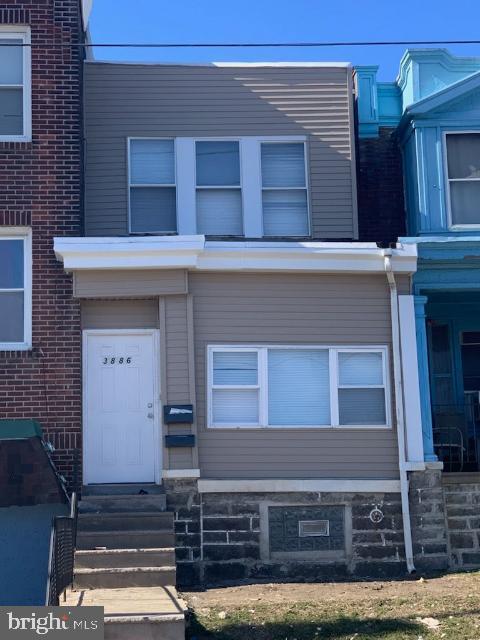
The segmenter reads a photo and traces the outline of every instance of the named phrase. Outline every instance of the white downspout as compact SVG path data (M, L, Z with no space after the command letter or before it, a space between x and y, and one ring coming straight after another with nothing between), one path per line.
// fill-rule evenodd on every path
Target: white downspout
M399 316L397 287L391 261L391 250L384 250L384 266L390 290L392 339L396 418L401 496L406 562L409 573L416 572L414 564L409 500L409 484L406 467L405 425L404 412L403 383L402 373Z

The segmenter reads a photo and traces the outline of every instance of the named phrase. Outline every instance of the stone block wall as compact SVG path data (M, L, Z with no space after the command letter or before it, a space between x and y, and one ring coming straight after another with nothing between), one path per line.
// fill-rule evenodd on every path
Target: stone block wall
M445 571L449 565L449 556L445 514L445 506L442 485L442 472L439 468L424 471L412 472L410 476L410 511L415 569L422 571Z
M247 580L326 580L347 578L351 576L379 578L400 577L406 575L400 494L309 493L216 493L198 494L195 480L166 480L167 508L174 512L178 582L181 587L217 584ZM325 551L318 551L312 540L312 551L308 551L308 539L303 537L303 550L288 550L284 553L272 552L270 547L269 508L280 506L291 511L299 510L307 519L310 510L314 517L335 507L343 512L345 525L340 551L338 543ZM377 518L370 517L374 509Z
M458 483L450 484L447 477L444 483L444 492L446 507L450 553L450 565L452 569L471 569L480 567L480 476L477 482L467 483Z

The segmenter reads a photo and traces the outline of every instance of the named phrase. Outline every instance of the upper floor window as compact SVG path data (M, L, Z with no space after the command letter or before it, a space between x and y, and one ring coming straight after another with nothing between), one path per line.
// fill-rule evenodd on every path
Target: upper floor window
M307 191L306 186L305 153L303 143L264 143L261 146L263 224L265 236L307 236L309 231Z
M208 375L208 426L213 427L341 427L386 427L390 426L387 351L384 347L354 347L244 346L211 346L209 350Z
M27 140L31 134L30 46L24 46L30 43L28 30L19 30L16 26L15 30L8 26L0 26L0 140L10 141L21 140Z
M176 207L175 159L174 141L170 139L130 139L130 184L129 188L130 208L130 232L135 233L173 233L177 232Z
M28 349L31 345L31 244L29 231L22 232L14 228L0 228L0 350Z
M465 226L480 225L480 133L446 133L447 165L448 195L451 221L451 225L460 227Z
M129 228L131 233L158 233L203 234L209 236L253 237L306 237L310 233L306 163L306 145L303 138L287 136L280 138L248 136L235 139L212 139L178 137L174 139L148 138L133 138L129 140L129 185L130 217Z
M231 235L238 236L243 234L242 205L242 195L240 181L240 154L238 141L196 141L196 208L198 233L208 235Z

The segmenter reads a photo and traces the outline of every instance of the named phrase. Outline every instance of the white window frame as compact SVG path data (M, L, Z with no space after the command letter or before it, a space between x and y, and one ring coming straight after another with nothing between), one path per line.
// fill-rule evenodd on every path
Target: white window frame
M178 235L179 231L178 197L177 160L177 149L176 138L163 136L133 136L127 138L127 169L128 191L128 234L133 235ZM141 188L143 187L158 188L158 189L167 188L175 188L176 215L176 230L168 231L160 231L156 230L144 231L132 231L131 204L131 188ZM152 184L148 183L136 184L132 184L131 179L131 142L137 140L150 140L155 141L166 140L173 141L174 145L174 184Z
M453 130L443 130L442 140L443 154L443 167L447 214L447 220L448 228L452 230L465 230L480 229L480 209L479 212L479 222L476 224L454 224L453 221L450 185L451 182L480 182L480 178L449 178L448 171L448 158L447 135L454 135L477 134L480 136L480 129L474 130Z
M242 235L245 236L244 209L245 209L243 183L243 173L242 148L241 139L237 137L221 138L195 138L193 142L194 144L194 155L195 159L194 166L195 209L195 221L196 231L198 228L197 205L197 194L199 190L230 190L234 189L240 191L241 205L241 221ZM239 162L239 185L214 185L210 186L197 184L196 162L197 158L196 151L198 142L238 142ZM241 237L239 236L231 236L234 237Z
M390 370L389 363L389 351L387 345L349 346L341 345L283 345L253 344L255 345L207 345L207 428L218 429L275 429L279 430L292 429L392 429L392 422ZM331 424L323 425L268 425L268 351L273 349L310 350L329 350L330 406ZM339 420L339 395L337 391L341 388L353 388L357 389L378 388L384 388L386 424L382 425L340 425ZM213 423L213 389L259 389L259 419L258 424L224 423ZM258 385L213 385L213 353L218 352L253 352L257 352L258 364ZM383 385L339 385L339 378L338 353L371 353L381 353L382 360Z
M170 235L166 232L131 232L130 190L132 186L130 182L130 140L150 140L173 139L175 146L175 185L170 185L176 187L177 235L197 235L196 190L196 142L205 141L239 141L240 163L240 183L242 206L243 236L234 236L248 238L273 238L264 235L263 220L261 157L261 143L281 143L298 142L303 143L305 164L308 216L308 237L311 237L312 224L311 218L308 149L306 136L197 136L193 137L133 136L127 138L127 161L128 219L128 230L131 235ZM287 236L294 238L299 236Z
M260 180L262 204L262 216L261 214L263 236L269 238L280 238L284 237L299 238L306 237L304 236L270 236L272 235L265 236L264 229L263 193L266 191L285 191L290 190L294 191L305 190L306 194L307 210L307 236L311 236L311 224L310 201L309 175L308 160L308 152L306 140L295 140L286 138L284 139L260 139L259 143L260 163ZM304 158L305 187L263 187L263 177L261 167L261 149L263 144L288 144L303 143Z
M24 342L0 342L0 351L23 351L32 349L32 232L30 228L24 227L0 227L0 242L7 240L22 240L24 244L24 284L23 289L0 289L0 291L24 291Z
M23 92L23 134L10 135L0 134L0 142L27 142L31 141L32 135L31 95L31 33L29 27L20 27L16 25L0 25L0 39L21 39L23 43L23 83L12 85L0 85L6 88L22 88Z

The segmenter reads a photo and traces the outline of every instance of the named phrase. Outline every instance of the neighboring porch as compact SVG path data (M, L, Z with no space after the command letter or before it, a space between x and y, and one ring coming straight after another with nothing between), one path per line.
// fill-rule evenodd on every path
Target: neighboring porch
M424 341L419 340L419 348L425 348L428 367L419 352L422 392L423 426L426 456L431 460L436 456L444 465L444 472L469 473L480 471L480 289L476 291L467 290L461 291L424 291L425 295L416 297L417 317L417 328L425 331Z

